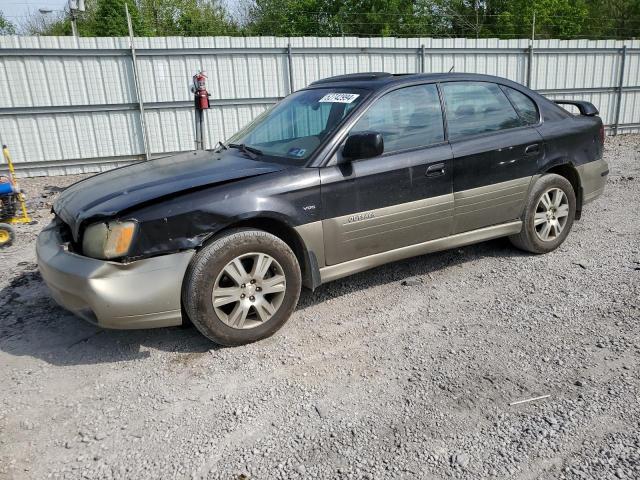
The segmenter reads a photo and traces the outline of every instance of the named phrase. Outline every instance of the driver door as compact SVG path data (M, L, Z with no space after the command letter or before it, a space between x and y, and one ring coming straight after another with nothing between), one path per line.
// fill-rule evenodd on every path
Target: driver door
M436 84L429 84L401 88L388 93L379 99L364 113L349 134L367 131L381 132L384 142L384 153L378 157L341 162L339 152L337 164L321 169L321 190L324 216L323 225L326 265L332 265L449 235L453 224L452 157L450 145L445 142L441 107Z

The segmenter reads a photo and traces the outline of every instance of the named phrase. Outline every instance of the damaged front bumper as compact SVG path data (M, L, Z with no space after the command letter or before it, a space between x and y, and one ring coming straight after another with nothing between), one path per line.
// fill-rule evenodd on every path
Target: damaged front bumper
M192 250L124 263L113 262L93 259L70 252L60 233L60 223L54 221L42 231L38 237L36 248L39 270L57 303L84 319L101 327L123 329L162 327L180 325L182 321L181 308L181 290L183 278L194 251Z

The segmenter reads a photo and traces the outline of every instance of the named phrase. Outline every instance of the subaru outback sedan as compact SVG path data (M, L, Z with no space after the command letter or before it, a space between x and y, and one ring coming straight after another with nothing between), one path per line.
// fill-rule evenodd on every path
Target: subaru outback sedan
M321 284L396 260L506 236L516 247L538 255L556 249L566 238L585 205L603 193L608 169L603 156L604 128L594 105L579 101L553 102L513 81L490 76L457 73L410 75L367 73L327 78L288 96L214 150L185 153L108 171L74 184L60 195L52 208L56 219L38 235L37 252L40 272L58 303L91 322L110 329L174 326L190 320L208 339L223 345L246 344L272 335L288 320L296 306L302 285L314 290ZM581 112L573 115L556 103L570 103Z

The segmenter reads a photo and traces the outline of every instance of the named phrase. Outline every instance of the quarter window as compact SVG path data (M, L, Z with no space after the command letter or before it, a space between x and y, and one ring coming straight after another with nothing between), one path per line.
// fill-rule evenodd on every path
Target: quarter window
M385 153L393 152L426 146L444 141L444 133L441 107L436 84L430 84L403 88L389 93L378 100L358 121L351 131L352 134L368 131L373 131L381 133L383 137Z
M513 104L524 122L529 125L537 124L539 117L536 105L530 97L514 89L503 86L502 88Z
M525 124L518 115L502 90L495 84L483 82L452 82L442 84L446 103L449 139L454 140L461 137L502 130L521 126Z

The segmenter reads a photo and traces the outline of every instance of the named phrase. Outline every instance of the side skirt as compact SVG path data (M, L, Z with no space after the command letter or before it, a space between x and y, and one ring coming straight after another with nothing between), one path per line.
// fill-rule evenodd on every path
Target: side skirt
M351 275L380 265L416 256L463 246L505 236L513 235L519 233L522 227L522 222L518 220L512 222L483 228L404 247L352 260L335 265L320 268L321 283L325 283Z

